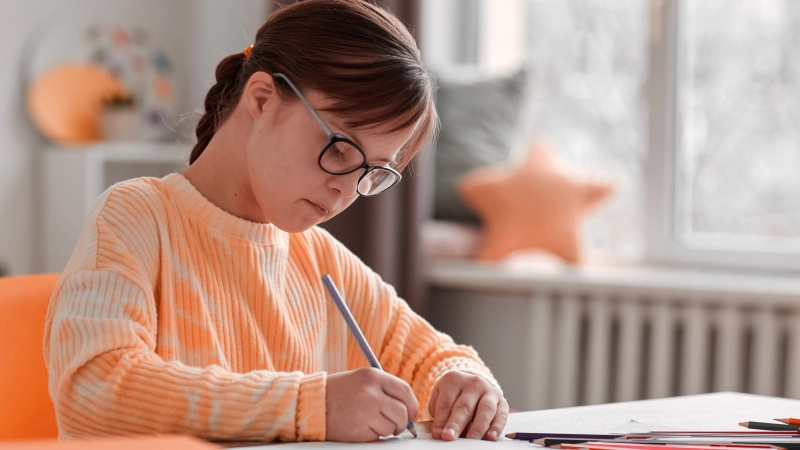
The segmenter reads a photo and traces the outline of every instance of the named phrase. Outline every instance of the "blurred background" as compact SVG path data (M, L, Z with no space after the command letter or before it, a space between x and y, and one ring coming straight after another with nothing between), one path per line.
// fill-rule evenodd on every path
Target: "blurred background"
M437 104L442 124L440 140L409 168L401 185L376 199L362 199L325 226L395 287L414 309L458 341L474 346L495 372L512 407L525 410L717 391L737 391L800 398L800 1L780 0L398 0L383 2L411 27L438 87ZM263 0L98 0L37 1L8 0L0 3L1 66L0 71L0 276L60 272L75 246L87 209L109 185L136 176L162 176L186 167L196 118L219 60L252 44L256 30L280 3ZM547 154L549 163L522 164ZM98 105L97 98L110 92L113 98Z

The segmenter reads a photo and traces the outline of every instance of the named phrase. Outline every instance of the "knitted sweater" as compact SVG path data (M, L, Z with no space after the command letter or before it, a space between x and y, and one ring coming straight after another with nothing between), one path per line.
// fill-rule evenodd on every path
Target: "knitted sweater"
M497 384L472 348L457 345L422 319L375 273L320 227L292 235L269 224L253 223L231 215L208 201L180 173L161 178L139 178L114 185L100 197L89 214L78 244L54 292L45 324L44 353L50 376L49 385L62 438L159 433L185 433L209 439L269 440L324 440L326 433L326 374L369 366L319 279L330 273L385 370L409 382L420 404L420 420L427 418L427 403L433 385L445 371L462 370L479 374Z

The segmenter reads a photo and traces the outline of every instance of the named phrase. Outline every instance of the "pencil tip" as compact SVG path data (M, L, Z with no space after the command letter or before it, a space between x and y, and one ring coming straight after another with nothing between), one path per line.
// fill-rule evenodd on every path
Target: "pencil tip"
M747 427L749 426L749 422L740 422L739 425L743 427Z
M506 438L513 439L517 435L515 434L517 433L513 432L505 435Z
M775 418L777 419L773 419L773 420L784 423L788 423L790 420L790 418Z
M414 437L416 438L418 437L417 434L416 429L413 427L409 429L409 430Z
M543 446L545 443L545 438L541 438L533 441L535 444Z

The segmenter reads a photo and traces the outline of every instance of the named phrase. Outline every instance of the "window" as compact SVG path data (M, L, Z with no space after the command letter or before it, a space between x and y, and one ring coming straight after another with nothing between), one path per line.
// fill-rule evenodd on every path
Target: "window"
M509 49L521 48L519 58L533 69L534 84L530 98L530 132L549 141L569 165L584 173L610 176L616 188L615 196L592 212L584 225L584 241L591 255L618 259L792 271L800 271L800 2L793 0L614 0L479 0L477 63L491 68L509 66Z
M676 236L682 244L697 248L736 248L747 251L800 252L800 2L793 0L730 1L726 0L691 0L682 4L681 18L680 75L680 136L676 178Z
M591 213L584 224L584 244L591 253L632 260L644 253L643 188L643 172L646 155L646 137L647 116L644 86L647 74L647 45L648 3L641 0L526 0L525 5L525 61L533 70L533 83L529 105L531 133L546 140L570 166L582 173L610 178L615 187L615 194Z

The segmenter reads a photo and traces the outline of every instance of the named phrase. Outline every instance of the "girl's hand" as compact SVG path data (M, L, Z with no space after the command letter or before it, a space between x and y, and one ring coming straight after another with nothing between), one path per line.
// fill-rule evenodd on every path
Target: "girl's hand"
M485 439L493 441L497 440L507 421L509 410L506 400L498 389L481 376L456 371L452 371L445 374L439 379L432 392L428 407L429 412L433 418L431 433L433 438L451 441L456 439L466 430L465 437L472 439Z
M349 442L361 442L374 441L383 436L401 434L406 428L409 420L416 420L419 406L411 388L406 382L392 375L373 368L362 368L328 375L326 389L326 440Z

